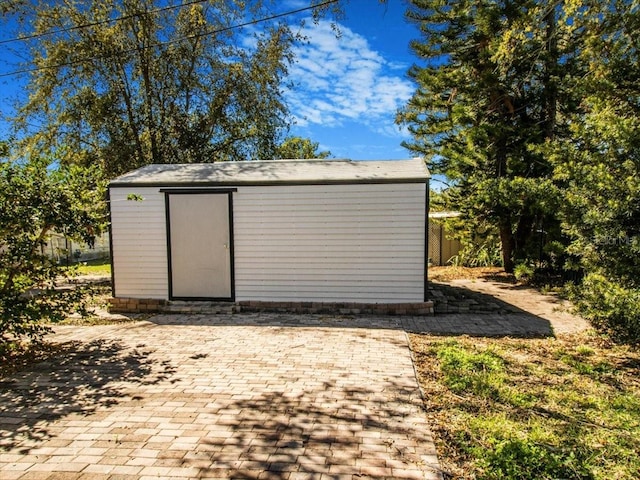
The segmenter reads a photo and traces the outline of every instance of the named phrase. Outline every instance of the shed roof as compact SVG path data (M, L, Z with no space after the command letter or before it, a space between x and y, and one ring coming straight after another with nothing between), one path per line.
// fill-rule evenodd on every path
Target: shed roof
M110 186L159 186L258 185L281 184L319 184L342 183L425 183L430 176L423 159L417 158L410 160L364 161L342 160L284 160L262 161L224 162L201 164L152 164L122 175L111 182Z

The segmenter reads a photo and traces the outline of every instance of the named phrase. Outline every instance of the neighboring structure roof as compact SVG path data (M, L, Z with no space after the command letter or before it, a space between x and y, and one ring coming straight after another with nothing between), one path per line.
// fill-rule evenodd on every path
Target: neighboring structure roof
M455 211L437 211L435 212L429 212L428 216L431 218L437 219L444 218L452 218L457 217L461 215L461 212Z
M430 176L423 159L417 158L410 160L367 161L337 160L284 160L262 161L224 162L204 164L155 164L146 166L123 175L113 180L110 186L142 186L231 185L305 184L356 183L425 183Z

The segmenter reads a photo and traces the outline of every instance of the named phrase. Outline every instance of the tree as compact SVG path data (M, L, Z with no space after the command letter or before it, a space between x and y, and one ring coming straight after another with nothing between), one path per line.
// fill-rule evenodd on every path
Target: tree
M607 2L587 2L575 14L574 27L582 36L580 59L587 71L574 82L574 88L582 97L580 112L571 117L569 136L557 139L548 146L547 152L555 168L556 182L562 185L565 193L561 211L565 230L571 239L569 251L580 259L579 267L586 273L583 282L577 287L575 300L582 314L591 320L594 326L624 341L640 343L640 181L640 54L638 48L640 33L640 10L629 7L628 2L612 0Z
M512 271L516 261L529 258L538 229L557 230L556 210L560 198L552 180L552 166L538 148L565 130L566 126L558 121L564 111L572 108L573 97L570 92L561 90L563 77L573 68L574 43L564 42L570 21L558 6L532 0L505 1L501 0L412 0L408 18L418 24L423 34L422 40L413 42L411 47L426 66L414 66L409 73L418 86L417 91L397 117L399 122L407 124L414 139L404 146L424 156L433 172L444 174L454 182L450 194L456 209L460 210L470 229L488 224L493 226L499 234L505 271Z
M284 139L284 140L276 149L274 158L279 159L325 159L331 156L331 151L318 151L319 143L306 138L291 136Z
M44 253L48 235L54 231L63 232L66 236L90 242L99 232L105 220L103 215L104 185L97 180L96 171L75 166L52 168L50 162L40 159L19 162L0 158L0 344L26 337L37 342L48 329L41 323L43 319L54 321L62 319L76 306L80 305L81 291L61 291L56 288L56 282L67 274L67 269L58 265Z
M272 21L250 30L235 27L267 16L269 10L261 3L210 1L168 6L152 0L94 0L88 3L62 2L41 2L26 18L32 20L32 34L42 35L32 52L33 62L39 69L31 73L29 99L20 112L21 122L39 123L42 127L27 142L31 152L48 152L58 144L68 145L68 155L60 158L62 163L99 164L108 177L150 163L185 163L272 157L281 134L289 125L288 110L282 99L282 86L292 54L290 49L296 37L285 21Z

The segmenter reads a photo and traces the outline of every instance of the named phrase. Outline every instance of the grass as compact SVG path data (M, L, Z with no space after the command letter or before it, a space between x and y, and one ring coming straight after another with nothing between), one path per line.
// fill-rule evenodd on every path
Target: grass
M77 263L77 271L79 275L98 275L111 276L111 267L109 259L97 259L84 262Z
M483 339L464 337L449 338L411 335L411 344L421 385L443 468L450 473L448 478L485 480L606 479L630 480L640 478L640 375L640 352L607 343L598 337L582 334L578 336L549 339Z

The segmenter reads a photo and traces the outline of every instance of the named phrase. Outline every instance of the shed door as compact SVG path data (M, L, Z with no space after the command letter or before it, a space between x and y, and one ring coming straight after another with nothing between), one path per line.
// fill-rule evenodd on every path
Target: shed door
M230 223L231 213L230 205L231 193L168 193L166 197L168 213L168 230L170 241L169 249L170 299L233 300L232 275L232 252Z

